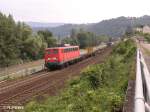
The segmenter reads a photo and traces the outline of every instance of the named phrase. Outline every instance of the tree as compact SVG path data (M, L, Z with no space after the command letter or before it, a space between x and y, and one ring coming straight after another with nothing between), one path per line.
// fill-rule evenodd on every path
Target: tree
M26 49L24 51L25 58L28 57L26 58L35 59L33 60L37 59L42 58L41 55L44 54L45 49L47 46L48 45L44 42L43 42L42 38L38 35L34 35L36 36L31 36L30 38L26 39L25 44L24 42L24 46Z
M15 23L12 16L11 15L7 16L1 13L0 14L0 67L8 66L9 65L18 63L21 59L21 61L32 60L38 59L43 57L45 48L47 47L47 43L51 43L52 44L56 43L56 40L51 37L53 33L49 32L43 33L47 36L40 35L33 33L31 28L27 25L26 24L21 22ZM49 35L50 37L50 38L48 37Z
M67 38L62 39L61 43L64 44L77 45L79 45L79 43L77 39L75 38L65 37Z
M127 26L125 33L126 36L129 36L133 34L133 30L131 26Z
M94 46L98 44L98 40L97 42L98 39L96 35L94 33L90 32L82 32L84 31L80 32L77 34L77 39L81 48L90 47Z
M52 33L50 31L46 30L44 31L38 31L38 34L43 37L49 48L50 47L56 46L57 41L56 38L54 38Z
M0 14L0 22L1 20L0 25L0 54L1 52L0 59L0 65L2 65L6 66L12 63L11 59L12 60L16 60L18 58L19 50L17 47L18 43L18 41L16 37L14 31L15 33L15 27L16 29L15 23L11 15L10 15L7 17L1 13Z
M72 38L76 38L77 31L75 30L77 29L71 29L70 37Z

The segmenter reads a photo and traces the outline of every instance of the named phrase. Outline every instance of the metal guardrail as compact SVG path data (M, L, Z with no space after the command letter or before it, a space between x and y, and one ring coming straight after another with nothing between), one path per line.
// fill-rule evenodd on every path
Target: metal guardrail
M150 112L150 74L149 72L146 64L141 51L138 48L137 51L137 56L136 71L136 79L135 94L135 103L134 101L135 105L134 112Z

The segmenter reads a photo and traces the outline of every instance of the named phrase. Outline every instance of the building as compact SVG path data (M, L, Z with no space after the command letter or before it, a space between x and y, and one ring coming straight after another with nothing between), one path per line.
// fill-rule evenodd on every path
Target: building
M150 33L150 26L146 25L144 26L135 28L134 30L140 32L146 33Z
M147 25L146 24L143 28L143 33L150 33L150 27Z
M136 30L134 31L142 32L143 30L143 28L138 27L134 29Z

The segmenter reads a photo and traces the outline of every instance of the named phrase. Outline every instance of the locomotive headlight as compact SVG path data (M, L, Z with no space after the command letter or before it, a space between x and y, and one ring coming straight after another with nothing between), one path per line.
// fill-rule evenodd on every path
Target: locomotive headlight
M46 59L48 60L52 59L50 58Z
M55 58L54 56L53 60L57 60L56 56Z

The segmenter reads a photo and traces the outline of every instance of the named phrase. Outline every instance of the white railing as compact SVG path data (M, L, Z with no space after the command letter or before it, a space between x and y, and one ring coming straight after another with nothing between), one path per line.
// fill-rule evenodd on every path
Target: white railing
M135 94L135 107L134 112L150 112L150 104L149 106L150 102L150 74L149 72L146 64L141 51L138 48L137 52L137 56L136 71L136 79Z

